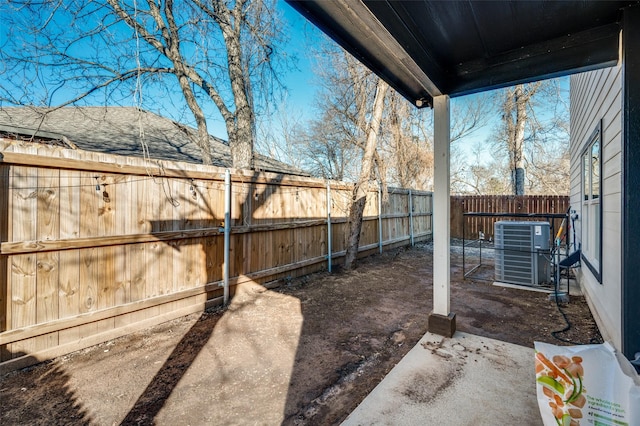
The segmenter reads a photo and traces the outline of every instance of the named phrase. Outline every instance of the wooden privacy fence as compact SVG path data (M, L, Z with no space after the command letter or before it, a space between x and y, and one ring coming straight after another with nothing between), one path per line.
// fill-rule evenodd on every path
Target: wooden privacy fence
M353 187L344 183L266 173L234 171L227 187L223 168L184 163L147 161L143 159L63 149L39 144L15 143L0 139L0 371L13 369L88 346L221 303L225 279L225 193L230 197L228 284L232 286L249 281L268 282L321 270L330 265L330 260L344 255L347 210ZM366 208L361 238L361 252L369 252L387 247L406 245L431 235L432 193L392 189L387 203L381 203L378 191L371 192Z
M488 237L494 235L494 222L502 220L532 220L536 221L545 220L538 217L534 218L518 217L481 217L465 216L464 213L475 212L487 213L548 214L565 214L570 205L568 196L539 195L521 196L497 195L451 196L450 200L451 224L451 238L463 238L463 228L465 233L464 238L471 239L477 239L480 231ZM562 219L553 219L552 228L558 230Z

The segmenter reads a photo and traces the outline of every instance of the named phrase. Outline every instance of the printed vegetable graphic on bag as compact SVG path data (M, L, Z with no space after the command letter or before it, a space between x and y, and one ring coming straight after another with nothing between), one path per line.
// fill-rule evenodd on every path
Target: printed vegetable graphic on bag
M614 425L625 426L640 424L640 380L630 364L623 370L620 363L629 361L617 359L613 348L609 344L563 347L536 342L535 366L538 402L542 418L546 426Z
M537 382L542 385L543 393L549 400L548 404L558 424L575 426L579 425L578 419L583 418L582 410L586 401L584 394L586 390L583 385L584 370L582 366L582 358L578 356L570 358L563 355L556 355L550 360L541 352L536 352L536 374Z

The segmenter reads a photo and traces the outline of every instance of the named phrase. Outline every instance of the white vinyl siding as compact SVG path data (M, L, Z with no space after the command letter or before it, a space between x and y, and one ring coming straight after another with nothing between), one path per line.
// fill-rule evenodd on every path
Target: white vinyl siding
M599 327L606 339L611 340L618 349L621 345L621 184L622 145L621 130L622 126L621 67L613 67L590 72L573 75L570 81L571 136L570 140L571 160L570 194L572 210L576 211L578 218L575 222L575 232L577 243L583 245L584 255L601 274L602 285L585 263L578 271L581 286L588 300ZM600 149L601 176L598 200L585 201L584 160L588 147L593 141L590 137L601 120L602 130ZM590 244L585 239L594 237L594 231L600 226L595 219L602 220L602 238L599 247ZM597 204L602 206L602 216L597 218L593 210ZM602 260L597 259L595 255L600 249L602 253Z

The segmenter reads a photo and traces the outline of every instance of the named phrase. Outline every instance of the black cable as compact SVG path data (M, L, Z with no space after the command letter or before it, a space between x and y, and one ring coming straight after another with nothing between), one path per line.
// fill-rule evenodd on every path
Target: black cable
M558 334L568 332L571 328L571 324L566 314L562 309L559 303L558 298L557 287L556 283L556 292L554 295L555 300L558 311L560 312L566 324L565 328L561 330L552 331L551 334L554 338L563 342L572 344L576 345L580 345L584 343L575 342L558 336Z
M555 282L555 291L554 296L556 304L558 310L561 314L565 322L566 326L561 330L556 330L551 332L552 337L560 341L574 345L595 344L600 343L597 337L592 337L588 343L577 342L558 336L558 334L564 333L570 330L572 325L567 316L560 305L558 298L558 287L559 273L558 275L558 279L554 280ZM555 268L559 267L557 264Z

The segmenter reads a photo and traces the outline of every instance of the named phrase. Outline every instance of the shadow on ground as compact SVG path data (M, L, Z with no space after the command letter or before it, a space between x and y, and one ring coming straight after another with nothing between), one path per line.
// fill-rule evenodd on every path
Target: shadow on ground
M0 424L247 424L339 424L424 335L432 298L431 246L425 245L410 249L392 251L363 260L357 270L332 275L321 273L294 280L275 291L256 285L245 286L235 297L230 307L182 318L4 377L0 386L2 402ZM452 310L458 314L458 330L530 347L535 340L563 344L551 337L551 331L564 327L561 315L546 294L492 286L484 280L462 280L461 258L452 255ZM575 296L565 309L574 326L565 337L578 337L587 340L598 331L583 299Z
M6 425L13 424L50 425L55 423L78 424L92 424L92 418L84 407L77 393L69 384L71 376L57 360L49 363L42 364L36 368L11 373L0 381L0 405L1 409L0 423ZM20 376L29 377L29 380L20 380Z

